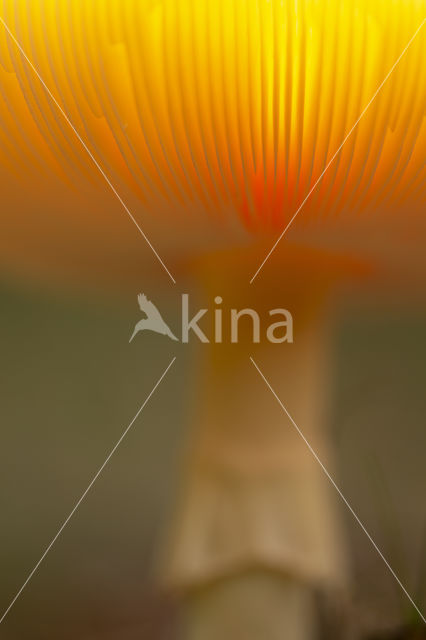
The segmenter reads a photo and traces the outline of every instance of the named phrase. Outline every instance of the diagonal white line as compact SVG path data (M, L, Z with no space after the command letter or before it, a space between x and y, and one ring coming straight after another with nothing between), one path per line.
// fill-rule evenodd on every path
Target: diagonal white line
M250 360L288 418L299 435L302 439L328 479L335 489L346 506L369 540L408 599L424 623L426 624L426 619L391 566L358 516L348 501L339 487L336 483L319 457L280 399L252 357L250 355Z
M324 169L296 211L258 268L250 280L251 285L288 230L323 177L357 126L385 84L418 34L426 21L426 17L421 23L383 80L380 84L368 103L365 107L336 151L329 161Z
M2 17L0 15L0 20L8 34L13 41L28 64L37 77L47 93L68 124L83 147L110 188L124 209L128 216L134 224L174 284L176 284L176 281L155 249L135 218L113 185L103 169L78 132L67 115L58 102L38 71L25 52L22 47L9 28Z
M139 409L114 446L101 466L98 470L85 490L57 532L28 576L23 584L14 597L0 619L1 624L31 579L34 575L45 558L81 504L110 460L113 455L154 393L166 375L176 359L174 356L154 386Z

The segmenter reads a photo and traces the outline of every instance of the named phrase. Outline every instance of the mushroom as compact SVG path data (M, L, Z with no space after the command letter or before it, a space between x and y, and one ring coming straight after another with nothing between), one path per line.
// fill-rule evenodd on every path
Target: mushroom
M200 346L200 362L190 396L196 398L187 462L164 553L162 583L179 591L185 604L187 638L279 638L284 628L292 640L313 637L313 588L345 583L345 557L330 486L320 467L249 361L253 358L327 469L333 468L324 419L328 386L327 338L329 299L338 284L354 276L376 281L383 274L415 276L421 257L419 233L423 226L425 122L424 3L411 0L372 3L365 0L281 1L277 0L154 0L94 2L29 3L5 1L0 27L2 196L4 201L2 249L4 268L32 278L124 289L147 273L153 282L200 283L210 304L219 295L225 308L251 307L264 314L276 306L289 308L294 318L294 342L285 344L253 343L248 320L238 345L225 340Z

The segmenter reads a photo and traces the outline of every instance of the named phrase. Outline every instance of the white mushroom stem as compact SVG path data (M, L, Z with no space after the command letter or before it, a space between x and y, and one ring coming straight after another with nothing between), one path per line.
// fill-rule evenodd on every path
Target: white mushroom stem
M305 586L292 578L276 573L253 569L247 572L227 577L220 581L212 584L208 588L194 591L186 601L183 619L183 637L187 640L234 640L238 638L246 640L305 640L318 637L316 626L313 594Z
M314 457L250 361L252 355L311 445L328 468L331 464L323 423L328 371L326 336L323 319L311 292L301 297L289 294L284 304L294 315L294 343L281 345L265 343L253 345L247 337L237 345L200 345L203 358L193 389L196 411L182 490L169 538L164 576L167 583L185 594L187 638L193 640L251 638L284 638L303 640L313 637L312 587L335 585L340 582L343 565L342 547L334 510L333 490Z

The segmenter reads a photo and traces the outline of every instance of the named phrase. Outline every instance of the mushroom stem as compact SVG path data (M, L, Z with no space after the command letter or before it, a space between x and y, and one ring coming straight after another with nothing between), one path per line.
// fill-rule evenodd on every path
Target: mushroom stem
M285 638L293 640L306 640L317 637L315 626L314 600L312 592L302 583L288 577L259 569L254 569L234 576L229 576L201 590L197 590L187 599L183 617L183 637L187 640L234 640L239 637L248 640L258 640L262 638L269 640L281 640Z
M303 295L296 288L281 294L277 305L276 292L245 304L261 310L282 306L292 312L294 324L294 342L290 344L252 343L249 329L239 344L219 344L199 345L203 356L198 372L194 395L198 403L181 492L169 538L164 577L169 586L183 594L187 640L250 638L282 638L283 629L289 630L285 637L299 640L312 638L314 631L312 591L314 587L341 584L344 562L339 528L335 515L332 489L315 459L250 361L253 357L312 446L329 469L330 463L327 435L323 428L324 400L327 394L327 342L322 304L317 304L319 292L302 287ZM245 291L237 294L244 299Z

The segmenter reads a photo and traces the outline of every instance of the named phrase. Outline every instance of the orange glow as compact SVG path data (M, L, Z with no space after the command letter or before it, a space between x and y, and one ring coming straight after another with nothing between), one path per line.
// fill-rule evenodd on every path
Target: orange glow
M87 0L31 2L6 1L2 16L55 96L114 184L127 185L152 216L177 207L196 208L219 220L228 211L250 229L281 229L302 201L424 18L426 3L415 0L308 0L283 2L279 0ZM424 178L426 66L424 62L425 32L423 28L305 206L302 220L325 219L337 213L354 214L373 209L397 208L401 205L418 207ZM12 174L29 184L53 174L81 189L83 181L92 181L94 173L77 139L2 26L0 32L1 137L0 158L6 182Z

